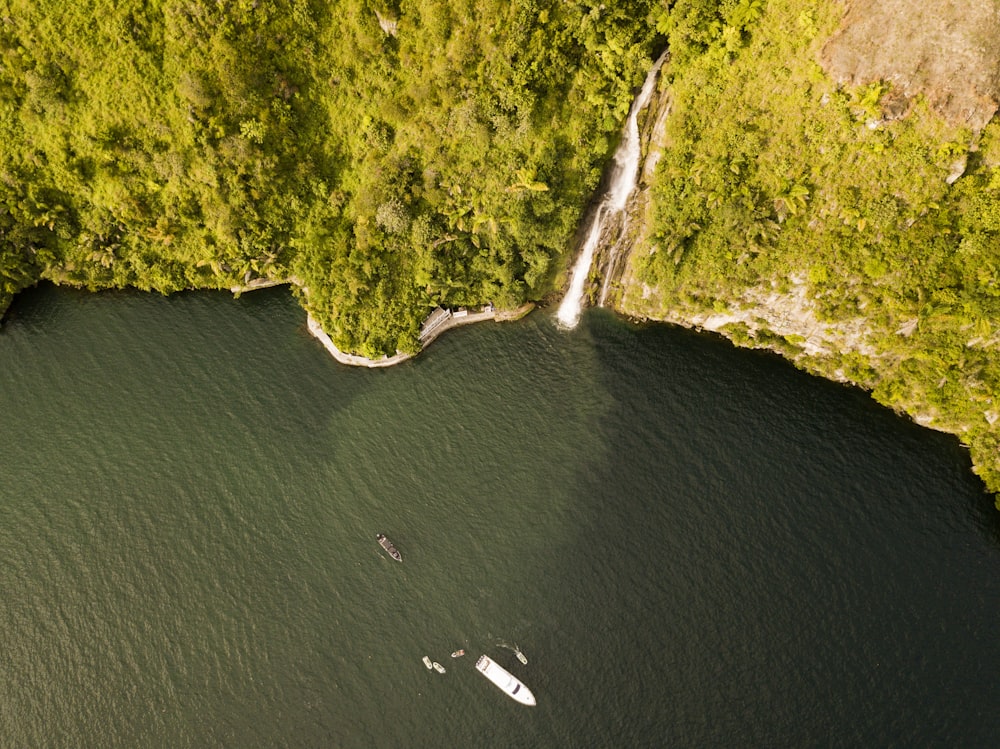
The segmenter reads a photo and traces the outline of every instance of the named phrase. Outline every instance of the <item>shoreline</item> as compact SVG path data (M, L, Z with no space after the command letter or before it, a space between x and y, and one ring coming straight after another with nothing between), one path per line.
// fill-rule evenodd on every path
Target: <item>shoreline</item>
M310 334L318 340L337 361L345 365L372 368L382 368L396 365L414 357L425 350L438 336L450 329L484 321L507 322L518 320L530 313L537 306L532 302L527 302L512 310L500 310L488 304L478 312L472 312L462 308L455 310L437 307L424 320L420 335L420 349L414 354L399 353L374 359L341 351L335 344L319 323L307 310L307 328ZM236 298L243 293L284 285L294 285L305 291L305 286L295 278L280 279L256 278L243 285L232 286L229 290Z
M318 339L332 356L339 362L346 365L373 368L390 367L410 359L421 353L440 335L450 329L484 321L509 322L523 318L535 308L535 303L528 302L513 310L497 310L490 305L478 312L470 312L462 309L454 311L438 307L425 319L420 337L420 349L416 354L398 353L392 356L384 356L379 360L340 351L313 316L307 312L307 327L311 335Z

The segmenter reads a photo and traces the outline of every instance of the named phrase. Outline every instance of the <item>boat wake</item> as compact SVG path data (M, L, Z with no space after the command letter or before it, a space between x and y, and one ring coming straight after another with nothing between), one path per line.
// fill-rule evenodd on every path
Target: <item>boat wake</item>
M527 665L528 661L526 657L517 644L510 644L503 641L497 642L497 646L510 650L514 653L517 658L523 665Z

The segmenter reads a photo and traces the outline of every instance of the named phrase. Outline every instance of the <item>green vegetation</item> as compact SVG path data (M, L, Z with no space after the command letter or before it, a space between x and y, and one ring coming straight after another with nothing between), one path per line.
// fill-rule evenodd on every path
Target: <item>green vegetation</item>
M0 0L0 310L16 291L42 278L94 288L129 286L166 292L195 287L226 287L258 278L296 278L308 291L303 301L340 348L373 356L416 349L419 323L433 305L517 304L548 292L632 98L658 45L649 13L656 1L511 0L266 0Z
M371 356L417 349L419 324L434 305L512 307L550 292L564 267L569 243L649 62L668 40L672 57L666 72L674 103L655 185L654 251L633 264L638 280L658 291L643 313L656 317L673 310L725 310L751 290L803 288L826 321L863 321L866 335L857 347L825 356L807 355L804 338L734 323L728 330L738 342L775 347L815 372L841 374L872 390L878 400L963 436L988 487L1000 487L1000 230L1000 125L976 133L947 123L920 99L909 100L883 80L853 89L835 86L818 63L820 47L840 22L842 8L833 0L345 0L334 4L317 0L0 0L0 311L17 291L43 278L94 289L129 286L166 293L187 288L223 288L257 279L294 279L303 302L341 349Z
M674 103L655 189L654 251L637 261L638 280L657 289L657 306L643 311L654 318L669 309L708 310L719 300L741 300L749 289L784 290L804 284L821 318L831 322L864 319L866 352L807 358L796 355L798 341L780 340L763 329L753 342L777 348L814 371L829 375L838 370L873 392L878 401L916 416L933 417L932 425L960 434L971 447L977 470L993 491L1000 491L1000 431L991 423L1000 417L1000 127L993 123L978 134L942 121L921 99L908 100L882 80L854 89L835 86L818 64L819 50L841 19L839 3L792 0L721 2L679 0L659 24L670 40L672 60L668 73ZM750 343L746 328L735 327L735 337Z

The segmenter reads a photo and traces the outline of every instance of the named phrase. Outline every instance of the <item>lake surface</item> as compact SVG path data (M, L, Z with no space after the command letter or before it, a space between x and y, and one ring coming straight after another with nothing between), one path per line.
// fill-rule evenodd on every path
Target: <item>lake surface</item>
M852 390L807 376L768 354L736 350L721 340L663 326L634 328L603 312L587 312L576 331L559 331L546 311L511 325L486 324L449 332L416 360L382 372L337 364L305 330L303 313L283 289L249 294L93 295L44 287L19 296L0 333L0 745L90 747L473 747L995 746L1000 732L1000 522L956 439L916 427ZM537 708L518 706L474 670L484 652L522 678L538 699ZM403 565L388 559L374 539L385 532L403 554ZM424 669L423 654L448 667L444 676ZM519 645L530 662L518 664L512 646Z

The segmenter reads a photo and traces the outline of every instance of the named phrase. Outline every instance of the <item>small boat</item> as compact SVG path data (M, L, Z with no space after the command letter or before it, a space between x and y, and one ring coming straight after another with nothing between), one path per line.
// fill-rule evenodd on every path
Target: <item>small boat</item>
M519 648L515 647L514 651L517 658L522 664L527 665L528 661L526 657L523 653Z
M427 655L423 656L422 660L424 664L428 670L432 669L432 663L430 659L430 658L426 656Z
M463 648L452 653L451 656L453 658L457 658L465 655L465 651Z
M376 537L379 543L386 552L395 560L399 562L402 562L401 554L387 538L384 534L378 533Z
M476 664L476 668L493 683L505 693L516 701L526 705L532 706L536 705L536 701L530 690L516 677L486 655L481 655Z
M431 664L436 672L444 674L447 670L439 663L435 661Z

